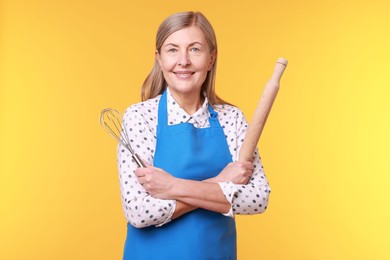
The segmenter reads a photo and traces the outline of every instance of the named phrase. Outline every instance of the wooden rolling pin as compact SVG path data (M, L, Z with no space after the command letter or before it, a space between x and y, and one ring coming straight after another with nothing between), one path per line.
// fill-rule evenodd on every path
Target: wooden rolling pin
M276 63L274 71L271 79L267 82L252 119L247 132L243 143L241 148L239 152L239 161L253 161L253 156L265 124L279 89L280 81L282 75L287 65L288 61L283 58L279 58Z

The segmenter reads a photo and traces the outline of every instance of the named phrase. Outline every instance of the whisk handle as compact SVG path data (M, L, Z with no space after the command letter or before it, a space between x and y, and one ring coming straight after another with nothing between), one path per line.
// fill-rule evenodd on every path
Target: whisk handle
M139 154L134 153L133 152L132 157L136 163L137 163L138 167L145 168L146 166L143 162L138 155Z

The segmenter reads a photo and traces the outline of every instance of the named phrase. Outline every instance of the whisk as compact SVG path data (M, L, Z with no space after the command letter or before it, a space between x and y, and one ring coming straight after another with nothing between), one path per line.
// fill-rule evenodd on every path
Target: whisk
M138 155L135 153L130 144L130 139L126 130L122 125L122 118L120 114L117 110L110 108L106 108L101 111L100 119L100 123L103 128L115 139L119 142L126 148L128 149L131 154L133 159L139 167L146 167Z

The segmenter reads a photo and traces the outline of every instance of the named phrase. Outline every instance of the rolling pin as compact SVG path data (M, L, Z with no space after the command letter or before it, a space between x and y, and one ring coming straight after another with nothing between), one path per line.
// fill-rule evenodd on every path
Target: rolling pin
M253 156L267 119L279 89L280 84L280 80L288 62L285 58L279 58L276 63L272 76L266 84L250 124L244 139L243 143L239 152L239 161L253 161Z

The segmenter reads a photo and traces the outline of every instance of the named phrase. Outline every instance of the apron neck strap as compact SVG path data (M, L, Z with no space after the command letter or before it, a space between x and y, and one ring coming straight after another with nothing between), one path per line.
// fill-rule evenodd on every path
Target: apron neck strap
M158 109L158 125L162 126L166 126L168 122L167 115L167 90L165 89L160 99Z

